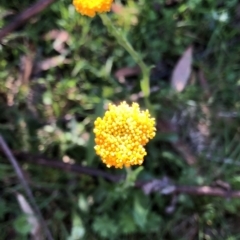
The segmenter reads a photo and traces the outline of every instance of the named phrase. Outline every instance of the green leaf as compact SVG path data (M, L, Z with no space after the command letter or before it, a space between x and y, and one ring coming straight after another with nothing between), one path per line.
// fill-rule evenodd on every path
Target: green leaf
M148 215L147 219L146 230L148 232L152 231L159 232L162 222L162 220L161 216L158 216L160 215L153 212L150 212Z
M106 215L101 216L103 217L96 217L94 223L93 222L93 227L94 231L95 231L102 237L107 237L116 235L117 231L118 233L118 227L116 223Z
M133 213L134 221L135 219L136 224L142 228L144 228L147 222L148 209L142 205L139 199L140 198L135 197Z
M58 220L62 220L66 215L66 213L61 210L57 210L54 214L54 218Z
M89 205L86 198L83 194L80 194L79 198L78 199L78 207L82 210L80 211L87 212L89 211Z
M69 238L67 239L70 240L77 240L82 239L85 234L85 229L82 222L81 218L75 213L73 216L71 234Z
M135 232L137 228L137 226L134 221L134 220L130 214L126 214L127 211L124 209L125 211L121 213L119 225L121 230L124 234L129 234Z
M17 217L17 218L14 222L13 224L16 231L21 234L24 235L25 235L29 234L31 230L31 226L28 221L27 219L28 217L24 214Z
M52 103L52 96L51 92L45 92L43 95L43 103L46 105L51 105Z
M134 170L132 171L131 176L132 181L135 182L139 174L144 170L143 166L140 166L138 167Z

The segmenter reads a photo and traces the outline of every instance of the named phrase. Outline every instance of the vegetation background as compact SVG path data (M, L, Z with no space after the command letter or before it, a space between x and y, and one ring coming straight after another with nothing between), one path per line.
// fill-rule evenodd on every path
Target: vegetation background
M70 0L60 0L54 2L39 14L32 17L23 25L0 40L0 132L18 161L34 195L37 204L54 239L162 239L183 240L200 239L235 240L240 239L240 202L239 198L240 182L240 147L239 143L240 97L240 3L236 0L220 1L208 0L161 0L115 1L112 11L108 14L112 21L123 33L149 66L153 66L150 78L152 92L150 98L157 115L157 135L147 146L147 154L135 188L123 189L118 181L124 170L109 169L104 166L94 152L93 121L102 114L108 102L118 103L124 100L128 102L137 101L144 110L144 103L139 85L140 72L135 62L107 31L98 16L92 19L81 15L76 12ZM30 232L39 224L30 218L19 204L19 197L26 208L29 201L24 192L12 166L1 149L0 154L0 239L29 239L29 235L36 239L40 236ZM0 28L12 22L14 15L29 7L34 1L0 0ZM203 191L205 185L209 191Z

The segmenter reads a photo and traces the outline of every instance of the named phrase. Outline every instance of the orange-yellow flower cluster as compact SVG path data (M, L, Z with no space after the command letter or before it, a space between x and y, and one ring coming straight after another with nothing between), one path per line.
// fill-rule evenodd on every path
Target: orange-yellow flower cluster
M113 0L73 0L73 4L78 12L82 14L82 15L86 15L90 17L94 17L96 14L97 13L101 13L110 11Z
M101 158L104 163L109 167L113 166L117 168L121 168L124 166L128 167L132 165L140 165L143 163L143 159L146 154L144 147L150 139L152 139L155 135L156 128L155 127L155 119L150 117L149 110L141 111L138 104L134 102L131 107L125 102L123 102L118 106L110 104L103 118L98 117L95 121L95 127L94 129L96 146L95 147L96 152Z

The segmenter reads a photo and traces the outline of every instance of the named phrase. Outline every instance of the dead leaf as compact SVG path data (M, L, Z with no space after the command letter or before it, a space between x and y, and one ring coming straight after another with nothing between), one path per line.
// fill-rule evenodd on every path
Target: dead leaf
M158 192L162 194L169 194L175 191L175 187L172 183L170 179L167 177L165 176L161 179L156 179L146 183L143 185L142 189L146 196L153 192Z
M24 84L28 84L31 76L34 63L34 60L32 55L30 54L28 55L23 55L20 60L20 67L21 65L20 70L20 78L22 83Z
M214 187L219 187L223 189L223 190L230 191L231 189L231 185L227 182L224 181L220 179L217 179L217 180L212 183L214 184L210 184Z
M125 67L120 69L116 71L114 75L115 75L115 76L118 80L121 83L125 83L125 78L127 77L136 76L140 74L140 69L137 65L136 67Z
M19 204L23 212L23 213L27 215L27 219L29 223L32 227L31 231L32 239L37 240L42 240L43 238L42 234L41 233L41 225L39 221L35 215L33 210L30 205L22 194L18 193L17 192L16 196Z
M45 71L63 64L68 64L72 61L68 59L65 59L65 57L60 55L56 56L53 57L49 58L48 58L42 61L38 62L36 68L35 67L34 72L35 74L41 71Z
M45 40L49 40L53 39L54 40L53 44L53 48L57 51L62 54L66 51L64 43L68 42L68 41L70 37L67 31L59 30L53 30L44 35L44 37Z
M113 12L117 14L119 14L123 11L123 7L124 8L122 4L118 3L113 3L112 6L112 10L111 8L112 12Z
M171 79L171 84L172 88L179 92L183 91L189 79L191 72L192 58L192 54L193 50L191 46L187 48L187 49L179 60L174 69L173 72Z

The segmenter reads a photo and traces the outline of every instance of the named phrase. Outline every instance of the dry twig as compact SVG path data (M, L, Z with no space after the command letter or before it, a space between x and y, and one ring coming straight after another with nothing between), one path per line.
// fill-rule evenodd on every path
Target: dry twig
M12 165L21 184L35 212L41 222L42 226L43 230L44 229L46 236L48 240L53 240L53 239L49 230L46 225L41 213L37 205L31 190L25 178L24 177L23 173L17 161L13 155L11 151L7 145L3 137L0 134L0 147L1 147L4 154L5 154L9 161Z
M151 181L147 182L136 181L135 186L143 189L143 192L147 184L149 185L148 194L152 192L158 192L162 194L180 194L180 193L192 195L207 196L215 196L227 198L240 198L240 191L228 190L219 187L201 186L178 186L172 183L169 179L165 177L166 178L160 179L155 179ZM119 175L113 174L103 171L92 168L87 167L74 164L65 163L57 159L53 160L42 156L33 155L28 153L18 152L13 152L16 157L20 160L25 161L36 164L64 170L64 171L68 171L77 173L84 174L96 177L101 177L112 182L118 182L124 179L124 175Z
M240 198L240 191L227 190L219 187L201 186L176 186L175 192L178 193L183 193L191 195L195 195L204 196L202 195L209 196L215 196L227 198Z
M96 177L101 177L112 182L118 182L124 179L124 176L120 175L112 174L107 172L92 168L75 164L65 163L57 159L50 159L44 156L40 155L34 155L24 152L13 152L16 157L20 160L25 161L32 163L49 167L54 168L61 169L68 172L75 172L80 174L84 174Z
M0 32L0 41L7 35L16 29L32 17L36 15L42 11L47 7L55 1L53 0L40 0L28 8L23 11L15 17L11 23L3 28L2 29Z

